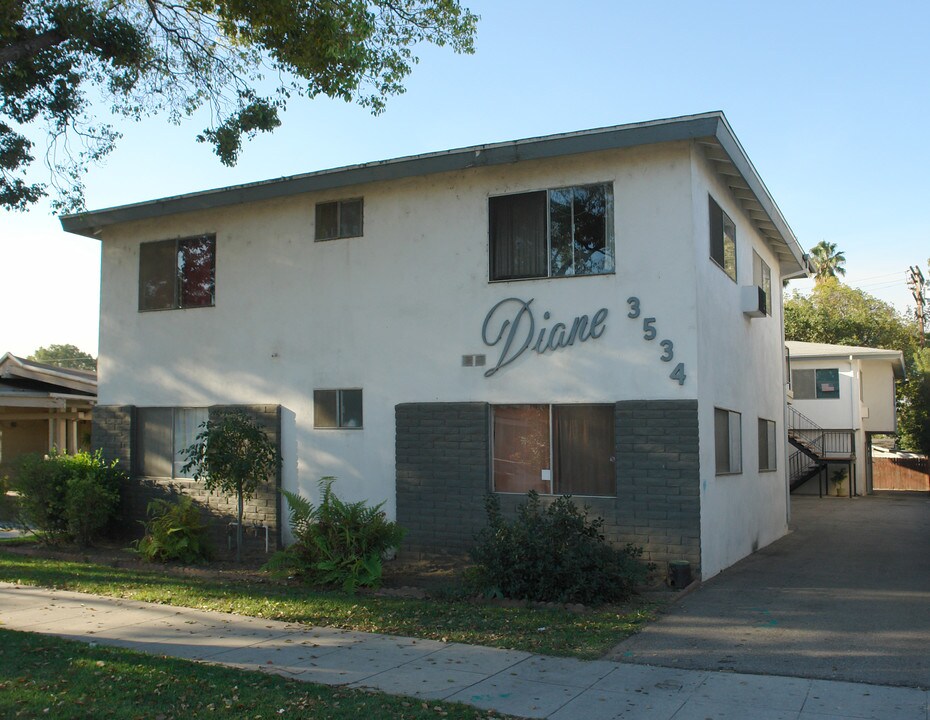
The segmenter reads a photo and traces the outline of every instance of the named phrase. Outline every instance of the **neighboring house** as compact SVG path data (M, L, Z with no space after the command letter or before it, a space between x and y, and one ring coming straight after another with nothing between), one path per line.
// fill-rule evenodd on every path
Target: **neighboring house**
M612 541L640 544L654 563L685 560L706 579L787 531L788 501L785 458L782 279L807 273L802 249L721 113L706 114L461 149L354 166L62 217L65 230L102 240L100 403L94 414L94 443L129 464L145 486L185 485L177 455L213 406L244 405L276 433L283 455L282 486L313 496L320 476L338 476L336 490L346 498L380 502L408 531L402 553L464 552L485 522L484 498L495 491L509 512L531 488L545 495L570 494L607 520L603 530ZM279 507L262 521L287 539Z
M15 465L15 460L25 454L38 452L47 453L53 450L70 453L90 448L91 426L91 411L96 402L96 373L48 365L28 360L7 353L0 358L0 474L10 472Z
M821 490L837 470L846 470L849 479L841 488L848 496L872 493L872 460L871 439L873 435L894 434L897 430L895 382L906 377L902 351L861 347L790 341L785 343L788 350L791 375L791 395L789 411L789 437L802 435L813 441L814 452L807 451L796 442L790 462L795 471L790 481L804 492L818 493L817 481L821 483ZM813 422L814 427L797 418L791 407ZM821 465L819 474L816 465L804 461L804 455ZM806 474L812 482L802 482Z

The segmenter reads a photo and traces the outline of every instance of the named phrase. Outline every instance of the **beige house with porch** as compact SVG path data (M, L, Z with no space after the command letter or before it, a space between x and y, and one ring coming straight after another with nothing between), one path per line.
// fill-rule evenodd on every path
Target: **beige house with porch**
M96 373L52 366L27 360L6 352L0 359L0 474L9 473L16 459L28 453L57 451L73 453L90 447L91 410L96 403L97 389Z

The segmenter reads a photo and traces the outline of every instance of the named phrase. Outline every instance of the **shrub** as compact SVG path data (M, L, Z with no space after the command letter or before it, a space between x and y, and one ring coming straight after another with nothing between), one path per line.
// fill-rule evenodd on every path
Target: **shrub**
M283 491L289 506L289 516L295 539L291 546L276 554L266 566L270 572L298 576L312 584L324 586L340 586L345 592L354 593L358 587L378 587L382 574L382 558L387 551L398 546L406 531L393 522L387 520L382 509L384 502L370 508L365 502L347 503L339 499L331 488L336 478L325 477L320 480L321 502L318 508L299 494Z
M190 497L182 495L174 502L158 499L151 501L147 508L148 520L144 521L145 533L144 537L133 543L133 550L150 562L164 562L175 560L188 564L203 562L212 558L212 551L208 539L208 526L202 520L200 512Z
M19 503L24 522L49 542L72 540L82 545L90 544L109 524L118 507L120 487L125 476L118 470L116 461L106 464L99 451L93 453L83 452L71 455L53 453L49 456L31 455L23 458L13 486L20 494Z
M531 491L526 502L519 507L515 520L503 518L498 497L491 494L486 500L488 526L480 532L471 554L476 566L469 578L476 590L489 595L495 594L510 598L548 602L574 602L594 604L625 599L633 592L634 586L645 581L650 567L640 560L643 549L628 545L621 549L609 545L602 534L603 518L586 519L587 507L579 509L569 496L559 497L544 508L536 491Z

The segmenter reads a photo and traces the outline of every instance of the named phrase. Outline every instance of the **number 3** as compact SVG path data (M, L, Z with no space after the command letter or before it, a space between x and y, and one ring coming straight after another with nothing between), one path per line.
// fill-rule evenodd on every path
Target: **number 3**
M628 313L628 317L632 319L639 317L640 313L640 302L638 298L634 296L635 297L629 297L627 301L631 308L630 312Z
M668 339L661 341L660 345L665 349L665 353L659 359L664 362L668 362L672 360L674 356L673 349L673 342Z

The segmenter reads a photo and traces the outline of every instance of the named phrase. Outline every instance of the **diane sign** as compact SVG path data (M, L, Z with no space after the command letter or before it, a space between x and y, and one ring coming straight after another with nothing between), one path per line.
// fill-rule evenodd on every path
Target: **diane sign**
M533 298L528 300L513 297L502 300L493 306L486 316L482 328L482 340L490 347L501 347L496 364L484 373L486 377L491 377L499 370L513 362L528 350L540 354L572 346L577 342L581 343L600 338L606 328L608 308L600 308L590 317L586 315L577 316L569 323L557 322L549 326L545 321L551 320L551 312L545 311L542 315L542 322L538 323L532 307Z

